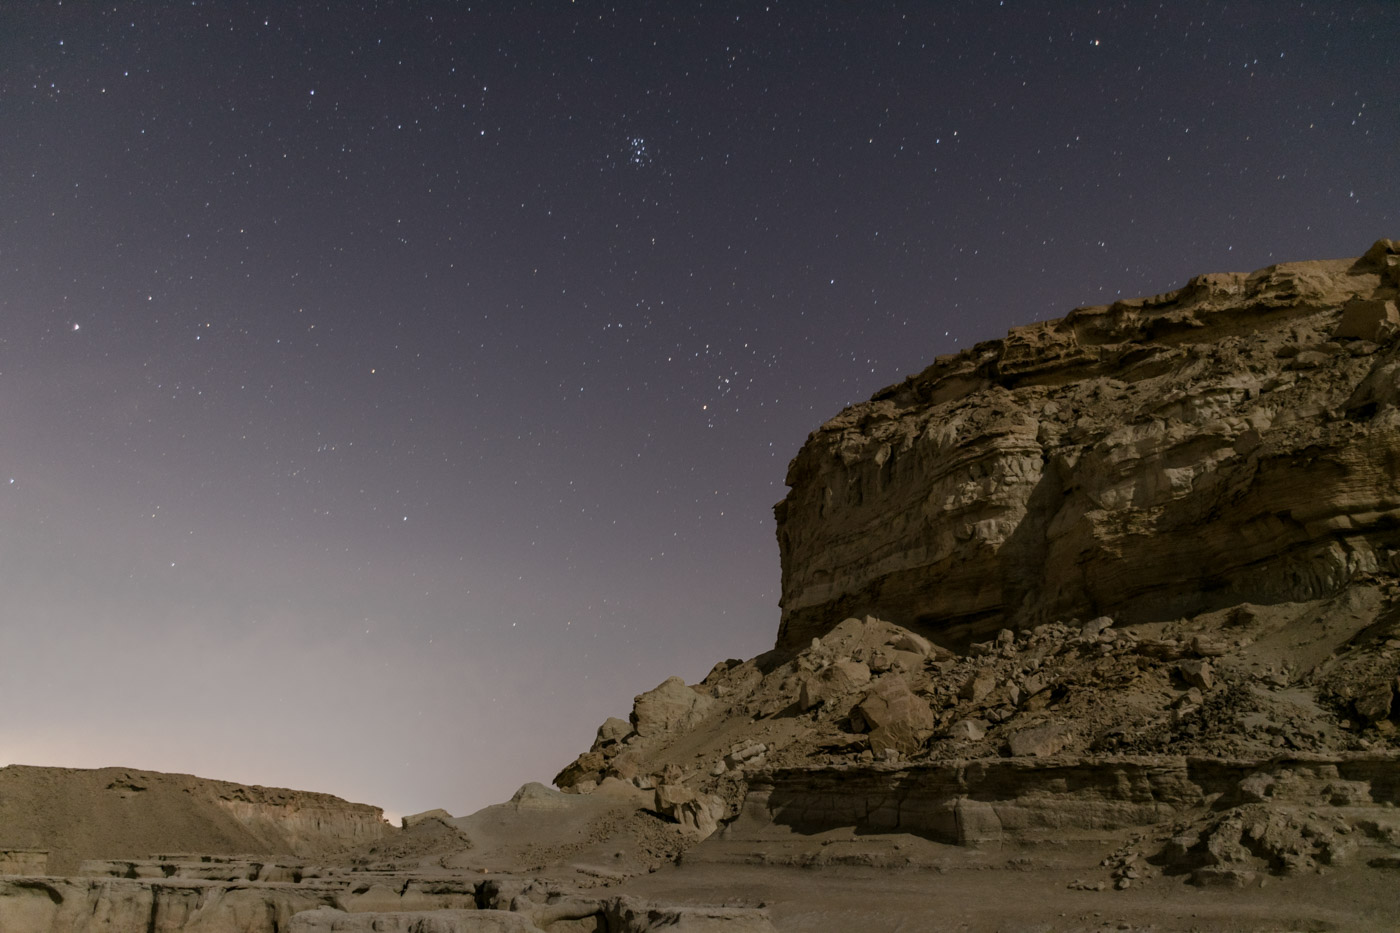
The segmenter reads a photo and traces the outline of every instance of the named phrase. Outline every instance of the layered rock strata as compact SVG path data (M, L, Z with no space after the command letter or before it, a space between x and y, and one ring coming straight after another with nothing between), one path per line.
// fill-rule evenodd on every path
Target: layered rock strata
M153 933L318 933L322 931L402 931L406 933L568 933L609 930L618 933L654 933L661 930L724 930L739 933L772 933L773 927L762 910L661 905L621 895L589 896L530 879L466 880L457 877L372 874L369 878L331 875L292 883L244 883L173 876L161 881L70 877L0 877L0 929L29 933L94 933L98 931L147 931ZM285 865L289 872L302 866Z
M1344 835L1373 836L1376 845L1390 848L1400 821L1393 808L1400 802L1400 752L1330 755L1285 755L1265 760L1170 757L1067 758L1053 761L1019 759L947 761L917 766L854 766L819 769L781 769L753 774L741 818L734 827L780 825L808 832L848 826L862 832L911 833L949 844L967 845L1060 838L1065 834L1152 826L1210 809L1219 813L1261 802L1328 812ZM1325 860L1335 860L1338 841L1316 836L1315 847L1331 846Z
M1162 621L1246 601L1269 604L1326 597L1371 574L1393 574L1400 543L1400 344L1394 339L1400 327L1400 244L1382 239L1359 259L1289 263L1246 274L1203 275L1164 295L1074 310L1063 319L1024 327L950 357L840 413L811 435L788 469L789 494L775 509L782 566L780 647L799 647L847 616L876 615L951 643L1067 618L1109 615L1123 623Z
M55 874L74 872L83 859L148 856L151 852L199 851L217 854L318 855L340 852L393 834L379 807L349 802L329 794L245 785L184 775L123 768L77 769L14 765L0 768L0 844L47 850L46 870Z

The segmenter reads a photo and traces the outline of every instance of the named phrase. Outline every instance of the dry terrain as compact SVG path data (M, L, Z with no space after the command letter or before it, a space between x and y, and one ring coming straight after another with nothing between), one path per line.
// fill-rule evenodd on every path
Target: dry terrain
M782 615L772 652L718 663L698 685L668 677L600 726L593 742L546 785L526 784L511 800L464 817L430 810L388 827L377 809L322 795L122 769L0 768L0 931L23 933L356 931L610 933L657 931L1393 930L1400 926L1400 287L1400 244L1381 239L1362 256L1199 277L1168 294L1077 310L961 352L839 414L810 436L788 471L789 494L775 509L782 566Z

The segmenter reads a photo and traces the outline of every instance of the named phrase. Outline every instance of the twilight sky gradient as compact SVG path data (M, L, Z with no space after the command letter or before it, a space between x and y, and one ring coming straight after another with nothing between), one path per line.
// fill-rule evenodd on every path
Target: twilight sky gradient
M1378 236L1400 236L1400 7L1395 2L707 2L17 3L0 14L0 764L123 765L332 792L400 814L440 806L464 814L552 774L590 744L595 726L672 673L695 682L718 660L766 651L777 632L779 575L772 516L789 459L822 420L949 352L1081 305L1165 291L1196 273L1362 253Z

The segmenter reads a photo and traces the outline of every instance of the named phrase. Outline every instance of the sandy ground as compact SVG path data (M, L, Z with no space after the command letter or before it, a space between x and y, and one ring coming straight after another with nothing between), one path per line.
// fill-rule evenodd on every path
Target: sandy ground
M784 826L738 822L699 843L646 807L643 792L611 786L592 796L564 795L540 785L528 785L511 801L465 817L427 820L412 829L377 842L346 858L343 870L358 872L366 885L383 884L392 901L403 880L541 879L561 892L601 898L623 893L665 905L763 908L778 932L857 931L864 933L931 931L1002 931L1008 933L1063 931L1343 931L1400 931L1400 861L1391 847L1364 842L1339 866L1317 866L1282 877L1256 871L1241 887L1200 888L1147 859L1138 863L1126 889L1117 888L1124 851L1151 852L1168 827L1143 827L1025 843L955 846L904 833L861 833L849 828L804 833ZM1370 867L1372 859L1395 868Z
M681 863L626 882L622 891L668 903L765 906L776 928L784 933L843 930L888 933L924 931L1000 931L1007 933L1092 930L1171 931L1392 931L1400 929L1400 879L1391 872L1361 866L1282 879L1267 877L1262 885L1236 889L1201 889L1185 883L1181 877L1150 876L1125 890L1114 890L1107 870L1100 865L1105 850L1102 844L970 851L906 838L891 837L852 844L846 854L858 861L858 850L916 849L917 867L829 864L804 867L776 864L738 864L716 860L729 856L722 841L692 850ZM811 840L786 852L798 858L816 846L828 851L847 847L840 841ZM1108 882L1105 890L1077 890L1074 884Z

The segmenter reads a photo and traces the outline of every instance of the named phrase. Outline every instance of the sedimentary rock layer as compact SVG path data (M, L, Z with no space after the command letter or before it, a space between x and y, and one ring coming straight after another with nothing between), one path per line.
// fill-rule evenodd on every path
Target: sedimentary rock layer
M328 794L246 785L182 775L121 768L73 769L16 765L0 768L0 847L25 847L50 851L46 870L55 874L75 871L83 859L142 857L161 852L322 855L369 842L394 832L378 807L353 803Z
M1274 805L1303 804L1313 808L1344 807L1350 813L1388 816L1400 799L1400 754L1387 752L1277 757L1265 760L1122 756L1044 761L1022 759L947 761L914 766L779 769L754 774L735 835L742 835L747 826L785 825L808 833L848 826L864 832L907 832L951 844L974 844L1012 840L1023 842L1066 834L1150 826L1209 808L1220 810L1268 800Z
M1264 604L1317 598L1337 592L1360 575L1392 572L1400 537L1400 344L1397 340L1400 244L1382 239L1359 259L1282 264L1248 274L1204 275L1165 295L1075 310L1061 320L1032 325L936 362L926 370L844 411L811 435L788 469L789 495L776 508L783 577L780 648L801 645L847 616L875 615L953 642L1057 619L1108 614L1123 623L1158 621L1246 601Z
M656 933L663 930L723 930L735 933L774 933L765 913L756 909L660 905L621 895L591 896L571 893L532 879L469 880L445 879L427 880L401 876L322 878L299 883L225 882L195 880L180 875L161 881L100 878L0 877L0 930L28 933L109 933L113 931L157 933L357 933L570 933L603 929L620 933Z

